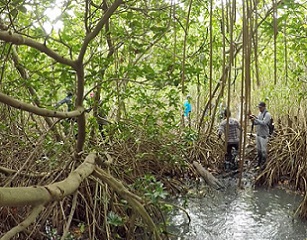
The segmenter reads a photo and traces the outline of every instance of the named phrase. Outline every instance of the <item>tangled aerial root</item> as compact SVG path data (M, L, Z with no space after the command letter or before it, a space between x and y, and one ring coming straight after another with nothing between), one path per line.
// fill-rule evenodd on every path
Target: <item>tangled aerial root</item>
M147 186L162 187L163 191L174 194L183 194L187 192L189 187L189 181L195 182L199 177L192 164L194 160L207 168L218 171L223 165L224 154L222 145L214 134L210 136L197 136L191 131L149 137L142 128L135 127L132 134L125 138L114 138L108 143L97 142L86 145L83 155L94 150L100 155L99 159L103 159L98 165L93 173L82 182L76 192L57 201L32 209L27 206L21 207L2 207L0 213L0 232L4 233L22 225L27 227L19 235L25 238L45 239L52 237L63 238L70 235L77 239L110 239L115 236L127 239L141 239L143 235L153 239L159 239L165 226L166 219L160 208L159 201L163 198L156 197L156 202L146 196L156 190L147 188ZM70 173L79 167L81 163L74 158L73 137L61 143L52 142L52 137L43 135L37 138L30 137L21 130L9 135L10 130L1 132L0 157L2 161L0 168L0 179L3 187L16 187L43 186L62 181L68 177ZM266 167L256 179L256 185L273 186L285 178L295 190L306 191L307 165L305 158L307 150L307 131L297 126L293 128L288 127L280 130L270 142L269 156ZM307 194L296 212L301 218L307 218ZM147 179L148 185L140 184L136 186L137 181L141 184L147 174L154 177ZM27 219L32 219L36 217L36 223L28 225Z
M152 239L159 239L166 226L166 219L160 208L158 196L156 204L146 197L146 186L141 185L143 189L136 188L134 184L147 175L154 176L156 187L161 181L163 190L173 194L186 193L189 187L186 183L191 179L193 183L198 176L191 163L196 160L207 166L213 167L217 162L212 139L200 137L197 141L188 141L179 134L167 135L150 138L140 128L136 128L133 135L123 140L114 138L109 144L99 142L94 146L89 144L85 147L84 154L93 150L98 151L103 161L102 168L82 181L77 191L59 200L32 208L28 206L20 207L1 207L0 216L1 221L0 228L1 233L20 231L21 227L23 231L19 233L19 237L26 238L44 239L54 237L63 239L67 236L73 236L78 239L109 239L116 235L126 239L139 239L146 235ZM1 132L0 158L2 159L0 170L1 187L17 187L44 186L65 180L71 172L78 168L81 163L74 158L74 138L66 138L65 142L54 142L53 138L47 133L38 137L28 136L22 129L18 129L14 134L9 134L11 128ZM34 224L32 219L36 219Z

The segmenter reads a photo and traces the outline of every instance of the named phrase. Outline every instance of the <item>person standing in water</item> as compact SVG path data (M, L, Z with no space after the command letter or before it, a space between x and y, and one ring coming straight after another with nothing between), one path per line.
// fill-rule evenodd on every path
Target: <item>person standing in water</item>
M231 116L231 112L226 109L224 111L224 119L220 124L219 128L218 129L218 133L219 139L221 138L222 134L224 134L226 139L227 139L227 150L225 154L225 169L227 170L231 169L233 170L237 168L235 160L232 154L232 150L233 148L237 151L238 151L239 145L239 139L241 128L240 124L238 120L229 116ZM228 120L228 124L229 126L228 131L228 135L226 138L227 119Z
M269 124L271 120L271 115L266 108L266 106L265 102L261 102L256 106L259 108L259 112L258 116L252 115L249 116L252 122L252 124L256 126L256 133L257 135L256 140L256 144L258 156L258 163L257 167L261 167L261 166L265 165L267 158L267 147L270 130L269 132Z

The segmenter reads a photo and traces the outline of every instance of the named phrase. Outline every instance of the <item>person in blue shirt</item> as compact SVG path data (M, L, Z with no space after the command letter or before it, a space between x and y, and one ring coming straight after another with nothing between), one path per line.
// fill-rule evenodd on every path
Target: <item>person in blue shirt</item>
M188 94L186 100L185 100L183 105L184 109L184 120L186 126L187 124L190 128L191 123L190 120L190 116L192 109L191 100L191 96L189 95Z

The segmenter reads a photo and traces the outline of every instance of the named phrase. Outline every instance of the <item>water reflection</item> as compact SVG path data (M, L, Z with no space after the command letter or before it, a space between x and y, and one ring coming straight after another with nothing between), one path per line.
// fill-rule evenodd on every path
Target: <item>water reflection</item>
M186 240L255 240L282 240L286 239L293 240L305 240L307 237L307 223L293 218L294 211L298 205L300 200L300 196L287 194L286 192L277 189L271 190L260 189L256 190L250 188L242 191L236 192L234 187L230 187L225 192L215 192L210 196L200 199L195 198L189 199L188 208L188 212L191 218L191 222L188 227L186 215L179 211L175 211L171 221L177 226L169 230L179 236L171 239ZM184 200L178 199L177 204L182 204Z

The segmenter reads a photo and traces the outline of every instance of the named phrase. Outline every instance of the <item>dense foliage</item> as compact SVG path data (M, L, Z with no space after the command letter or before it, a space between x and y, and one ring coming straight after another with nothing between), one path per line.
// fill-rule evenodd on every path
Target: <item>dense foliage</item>
M306 3L290 0L278 1L178 1L173 0L157 1L80 1L0 0L0 52L2 61L0 70L1 134L1 159L5 159L2 172L9 175L8 169L23 170L28 173L43 172L47 174L42 180L23 175L16 179L5 180L4 186L19 186L42 185L63 179L83 160L85 155L94 151L113 163L106 168L111 175L122 180L132 192L144 195L144 204L160 224L165 218L157 209L168 211L169 206L160 202L166 195L166 189L173 193L184 192L184 187L179 187L186 178L196 176L190 164L193 160L200 160L204 165L220 167L222 159L222 145L215 142L215 123L218 106L230 107L243 122L247 112L254 111L252 105L261 100L266 100L276 120L288 114L306 125L306 55ZM76 215L80 221L76 226L91 237L97 235L137 238L138 234L148 234L129 207L108 185L97 179L83 183L75 201L67 197L66 202L78 201ZM192 128L182 127L182 103L188 93L192 96ZM66 217L57 215L50 224L50 212L46 210L40 224L53 225L60 229ZM72 93L73 108L68 117L65 103L56 110L56 104L66 96L68 92ZM17 223L26 212L25 208L15 214L16 220L1 228L6 231ZM104 126L105 138L101 134L99 119L102 115L109 122ZM54 212L68 214L69 210L59 204ZM104 200L104 210L96 211L96 203ZM99 191L101 199L91 201L92 196L96 197ZM97 229L88 227L96 221ZM54 235L62 233L59 229Z

